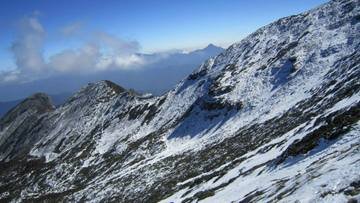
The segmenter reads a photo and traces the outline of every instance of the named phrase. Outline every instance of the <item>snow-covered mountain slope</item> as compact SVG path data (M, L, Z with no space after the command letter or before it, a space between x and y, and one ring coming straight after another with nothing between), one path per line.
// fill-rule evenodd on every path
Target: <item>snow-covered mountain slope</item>
M109 81L102 81L86 86L58 108L54 108L45 95L33 96L0 119L0 199L4 201L25 202L54 201L77 202L242 202L344 202L360 198L360 102L360 35L360 2L356 0L337 0L299 15L284 18L262 28L217 56L206 61L195 71L165 95L158 97L143 95L125 89Z

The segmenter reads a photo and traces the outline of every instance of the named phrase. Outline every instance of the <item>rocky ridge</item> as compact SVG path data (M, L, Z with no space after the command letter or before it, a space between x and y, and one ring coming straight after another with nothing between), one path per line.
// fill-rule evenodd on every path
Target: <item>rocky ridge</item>
M36 95L20 104L0 120L0 198L4 201L27 202L54 201L77 202L81 201L96 202L260 202L289 202L296 201L342 202L359 200L360 162L360 104L360 56L359 52L360 28L360 2L356 0L335 0L302 14L284 18L261 28L238 43L231 46L221 54L204 62L200 67L169 92L159 97L143 95L125 89L109 81L102 81L86 86L58 108L53 108L45 95Z

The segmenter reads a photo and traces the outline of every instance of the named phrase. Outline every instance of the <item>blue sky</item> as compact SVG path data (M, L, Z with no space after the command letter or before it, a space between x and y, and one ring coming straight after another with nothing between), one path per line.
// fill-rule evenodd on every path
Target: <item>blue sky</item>
M203 47L210 43L226 46L241 39L258 28L280 18L307 10L326 2L325 0L303 0L299 1L287 0L156 0L152 1L130 0L64 0L60 1L50 0L2 0L0 11L1 15L0 24L1 28L0 37L0 70L12 69L16 66L10 48L17 36L17 23L23 18L32 16L38 19L45 31L45 41L42 49L45 59L54 54L64 49L75 48L79 47L92 36L88 33L104 32L127 41L137 41L141 52L152 52L176 49L191 49ZM64 35L63 30L68 28L72 35Z

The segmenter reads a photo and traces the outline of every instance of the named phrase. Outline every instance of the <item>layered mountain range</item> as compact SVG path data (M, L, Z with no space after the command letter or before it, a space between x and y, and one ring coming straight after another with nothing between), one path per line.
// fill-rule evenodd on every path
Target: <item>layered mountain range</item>
M284 18L261 28L215 57L208 59L195 71L164 95L156 97L128 90L110 81L102 81L86 85L58 108L53 105L49 96L39 93L27 98L0 119L0 200L6 202L215 202L351 202L360 201L360 38L360 0L335 0L302 14Z

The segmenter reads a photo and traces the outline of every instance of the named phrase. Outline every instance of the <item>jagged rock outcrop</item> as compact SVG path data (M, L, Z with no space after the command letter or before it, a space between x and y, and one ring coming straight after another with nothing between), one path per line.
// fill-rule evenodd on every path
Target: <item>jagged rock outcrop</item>
M360 2L356 0L335 0L307 12L284 18L261 28L219 55L206 61L192 74L163 96L151 97L134 93L107 81L90 84L82 89L61 106L55 109L46 100L38 99L30 113L22 113L22 103L0 121L0 199L4 201L35 202L43 201L88 202L289 202L297 201L340 202L359 200L360 161L360 79L360 25L359 20ZM13 139L14 131L21 143Z

